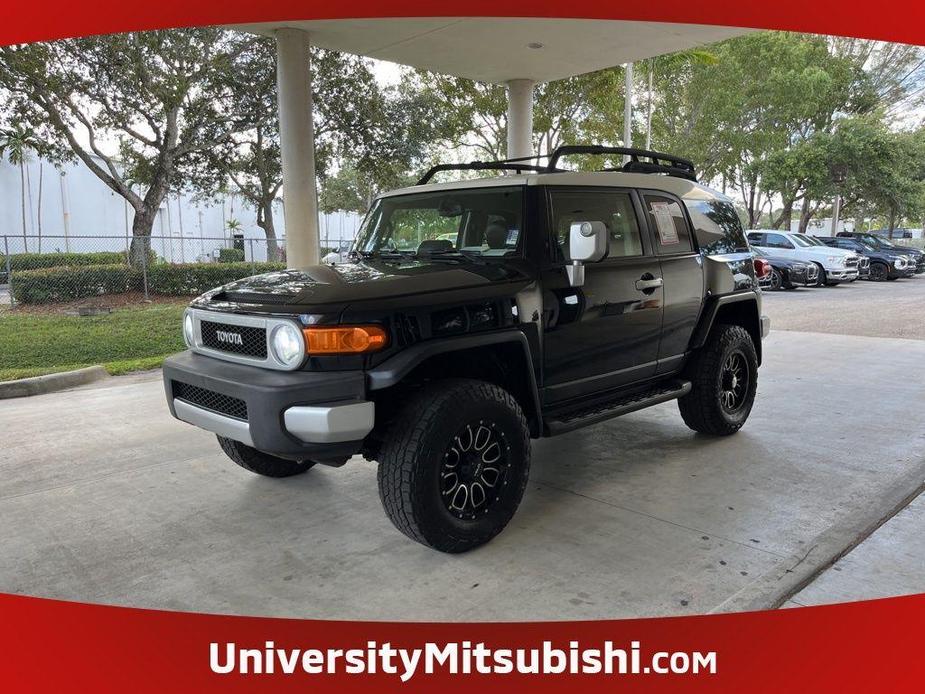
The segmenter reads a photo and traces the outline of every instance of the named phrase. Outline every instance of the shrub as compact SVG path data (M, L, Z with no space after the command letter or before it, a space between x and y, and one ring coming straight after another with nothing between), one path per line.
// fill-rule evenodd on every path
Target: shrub
M90 265L75 267L54 267L13 273L11 285L12 295L16 302L26 304L34 304L72 301L78 299L106 294L123 293L142 288L141 271L124 264L112 264L108 265Z
M11 289L15 302L23 304L35 304L72 301L88 297L144 290L144 276L141 269L122 264L48 268L14 273ZM284 269L283 263L197 263L193 264L156 264L147 269L148 290L150 294L185 296L197 295L221 285L256 274Z
M11 254L9 258L11 271L15 272L20 271L56 267L71 266L104 265L123 264L127 262L126 253L118 251L106 252L80 253L66 253L62 252L46 253L25 253ZM6 258L0 254L0 268L6 271Z
M225 263L244 262L245 258L244 250L239 248L224 248L219 249L218 260L221 263Z
M283 263L196 263L194 264L163 264L152 267L148 272L149 292L157 294L182 296L199 294L221 285L256 274L284 269Z

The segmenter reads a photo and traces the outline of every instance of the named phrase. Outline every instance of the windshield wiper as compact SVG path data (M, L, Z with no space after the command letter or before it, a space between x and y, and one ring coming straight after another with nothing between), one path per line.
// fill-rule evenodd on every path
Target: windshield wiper
M414 254L411 252L403 252L395 250L378 250L374 251L360 251L361 257L365 259L404 260L412 258Z
M455 250L445 250L423 253L425 254L417 253L416 257L423 260L442 261L447 261L461 263L465 263L470 262L484 265L486 261L482 258L480 254Z

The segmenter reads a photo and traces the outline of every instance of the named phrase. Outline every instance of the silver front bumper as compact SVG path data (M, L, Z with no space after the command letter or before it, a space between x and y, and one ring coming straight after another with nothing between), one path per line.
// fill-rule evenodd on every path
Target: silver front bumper
M287 408L283 414L284 428L289 434L306 443L336 443L362 440L374 427L375 406L373 402L364 401L345 405L319 406L295 406ZM254 447L249 422L220 414L175 398L173 402L177 418L203 429Z

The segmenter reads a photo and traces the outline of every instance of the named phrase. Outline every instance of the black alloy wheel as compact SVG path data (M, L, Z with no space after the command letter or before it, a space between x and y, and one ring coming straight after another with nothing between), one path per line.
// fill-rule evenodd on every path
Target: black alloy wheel
M870 264L869 277L870 280L880 282L885 281L889 275L889 269L884 263L878 262Z
M749 390L749 367L745 356L741 350L737 350L728 354L721 372L721 381L720 398L723 409L729 414L734 414L741 409L746 400L746 395Z
M453 438L445 454L441 465L440 482L441 497L446 508L452 515L461 520L473 520L480 515L487 514L500 499L499 492L507 483L510 447L506 440L504 432L491 420L481 419L464 426Z

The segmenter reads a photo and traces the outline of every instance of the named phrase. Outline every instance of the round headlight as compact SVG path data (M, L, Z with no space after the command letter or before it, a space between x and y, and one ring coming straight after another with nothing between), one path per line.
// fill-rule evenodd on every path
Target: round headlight
M192 315L190 313L186 313L183 322L183 332L185 341L188 346L192 347L194 343L194 328Z
M275 358L281 363L287 366L293 366L302 360L304 356L304 348L301 333L296 327L287 323L276 326L271 336L271 345Z

